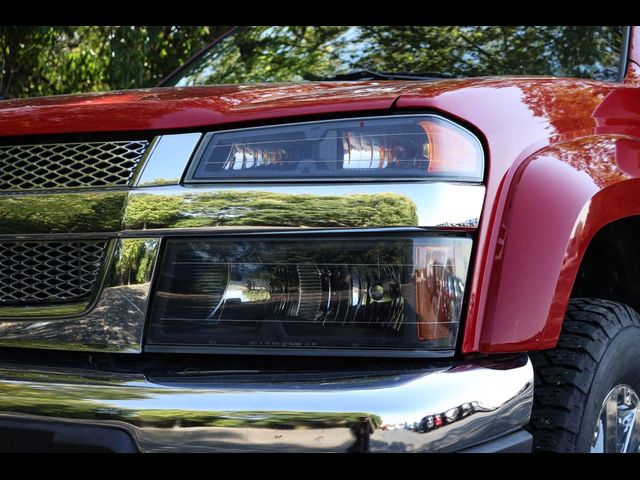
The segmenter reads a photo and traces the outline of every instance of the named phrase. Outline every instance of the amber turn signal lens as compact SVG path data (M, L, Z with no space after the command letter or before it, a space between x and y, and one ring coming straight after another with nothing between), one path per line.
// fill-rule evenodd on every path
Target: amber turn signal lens
M481 157L477 141L468 135L463 130L452 128L447 124L431 120L425 120L418 122L429 139L429 159L428 172L434 174L447 174L463 176L472 176L480 170Z

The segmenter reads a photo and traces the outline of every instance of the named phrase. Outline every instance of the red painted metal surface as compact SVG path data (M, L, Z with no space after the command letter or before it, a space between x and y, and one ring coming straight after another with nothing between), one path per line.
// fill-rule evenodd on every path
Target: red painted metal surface
M555 346L568 299L582 257L592 236L603 226L615 220L640 213L640 73L637 64L630 63L624 84L538 77L487 78L430 82L351 82L326 84L229 86L162 89L0 102L0 136L74 132L193 129L231 123L254 122L269 119L397 109L401 111L422 110L438 111L473 128L483 138L487 152L486 199L477 236L477 248L462 347L464 352L492 352L525 351ZM640 57L639 31L634 29L631 58Z
M161 88L80 95L70 95L7 101L0 102L0 136L9 136L79 132L128 131L190 129L237 122L255 122L263 119L357 111L386 110L404 89L404 83L343 82L341 83L232 85L197 87Z
M436 107L476 126L486 137L489 159L489 173L487 177L487 196L477 240L478 246L463 342L463 352L491 352L524 351L552 347L556 344L569 296L581 259L592 236L607 223L627 216L640 214L640 142L640 93L632 79L622 85L566 79L496 79L477 84L461 95L432 96L419 88L403 94L396 104L399 109Z

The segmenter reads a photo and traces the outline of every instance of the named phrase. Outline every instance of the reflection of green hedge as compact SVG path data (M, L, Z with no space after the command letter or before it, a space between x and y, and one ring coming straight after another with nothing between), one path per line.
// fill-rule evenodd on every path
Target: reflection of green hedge
M393 193L336 195L286 194L255 191L224 191L212 193L189 194L184 196L141 194L130 197L123 226L128 229L179 227L227 226L343 227L416 226L418 222L415 204L405 196Z
M38 233L54 231L69 232L100 232L117 231L120 226L121 213L125 203L126 193L81 193L77 194L20 196L2 198L0 202L0 233L27 233L34 232Z
M254 191L222 191L213 193L189 194L182 196L143 194L131 195L127 205L123 227L129 229L176 227L230 226L341 227L416 226L418 222L415 204L405 196L393 193L339 195L288 194ZM9 197L0 201L0 233L21 233L57 231L74 232L107 232L119 230L122 209L125 204L126 193L78 194Z
M280 412L254 411L247 412L183 410L144 410L134 418L127 409L111 405L112 401L142 400L153 397L160 397L164 394L173 395L175 391L167 389L152 392L134 388L123 392L123 388L106 385L88 388L81 385L58 386L55 390L41 389L25 384L16 383L10 384L5 383L0 386L0 412L12 412L74 419L100 419L125 420L135 425L155 427L169 427L179 424L184 427L197 426L220 427L242 427L283 429L306 428L310 429L343 427L348 428L360 422L363 417L368 417L376 429L381 426L381 418L376 415L355 412L347 413L299 412L285 411ZM48 374L39 375L35 374L31 380L36 381L47 380Z
M222 191L213 193L170 195L139 194L130 196L127 204L123 228L132 229L175 227L230 226L344 227L417 226L416 205L405 196L393 193L338 195L285 194L255 191ZM58 231L73 232L110 232L119 230L121 213L125 203L126 193L77 194L7 197L0 202L0 233L21 233Z

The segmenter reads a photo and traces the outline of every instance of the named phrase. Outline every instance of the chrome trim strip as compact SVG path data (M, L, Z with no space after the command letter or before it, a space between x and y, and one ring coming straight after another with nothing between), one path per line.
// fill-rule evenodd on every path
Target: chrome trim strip
M357 117L339 117L331 119L277 124L235 129L222 129L206 132L203 137L184 176L184 184L243 183L256 183L267 184L273 182L291 183L306 182L322 182L326 184L358 182L386 182L457 181L476 182L483 179L486 166L486 154L481 142L476 134L464 126L440 115L429 113L412 114L401 113L396 115L367 116ZM239 177L231 178L197 179L193 178L201 159L213 137L217 134L240 133L282 127L293 127L307 125L314 125L344 121L351 122L370 120L393 119L397 120L408 118L435 118L467 133L475 143L482 155L482 164L478 178L464 179L457 175L447 176L419 177L414 178L400 177L319 177L308 178L302 177L279 178L271 176L264 178L245 178Z
M155 138L144 159L141 172L133 183L136 187L143 187L166 185L175 185L179 184L189 161L201 138L202 133L188 133L184 134L164 135Z
M130 193L121 227L127 231L167 229L248 230L252 229L315 228L453 227L477 228L485 193L485 186L434 182L403 182L397 183L342 184L329 185L313 184L254 186L227 186L221 187L189 186L171 186L136 190Z
M138 353L142 351L142 339L153 271L157 260L160 243L160 238L147 238L143 239L118 239L101 293L93 309L84 315L59 319L30 319L5 321L0 318L0 346L66 350L83 350L109 352Z
M53 235L70 240L88 234L97 239L100 234L116 234L122 231L153 231L158 229L257 230L291 228L331 228L448 227L477 228L485 193L485 186L439 182L402 182L398 183L343 184L329 185L314 184L251 186L168 186L136 189L128 192L120 190L64 194L0 195L0 238L16 238L33 239L37 235Z
M377 370L303 374L236 371L185 372L174 377L153 379L144 375L72 368L60 369L44 366L4 363L0 370L0 415L13 418L64 422L68 424L111 426L129 431L140 450L154 452L294 451L298 452L359 451L386 452L442 452L463 449L517 430L528 423L533 400L533 371L531 363L525 355L516 355L496 360L490 359L470 361L437 368L396 372Z

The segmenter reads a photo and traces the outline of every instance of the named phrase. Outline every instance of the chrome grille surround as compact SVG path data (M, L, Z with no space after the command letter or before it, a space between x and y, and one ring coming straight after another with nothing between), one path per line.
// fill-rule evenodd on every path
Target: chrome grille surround
M149 142L145 140L119 141L68 143L49 143L25 145L0 145L0 191L17 191L49 189L117 186L125 186L130 184L138 166L149 146Z
M0 308L10 306L34 306L75 302L89 298L94 291L104 260L108 242L97 240L81 240L77 241L22 241L0 242Z
M470 232L476 229L484 201L485 187L479 183L451 183L439 181L415 181L363 182L332 184L258 183L250 185L239 184L181 185L181 179L202 138L202 133L180 133L157 136L149 144L129 182L124 188L103 188L99 185L74 191L70 188L4 191L0 183L0 242L38 242L107 241L105 255L93 294L81 300L29 305L0 305L0 346L44 349L131 353L142 353L144 327L151 293L151 280L159 254L161 238L185 235L301 235L320 232L329 236L354 233L414 233L444 226ZM377 194L390 194L393 205L410 210L411 216L399 224L394 216L380 216L376 219L354 214L353 204L375 200ZM301 215L291 215L301 198L316 200ZM3 171L0 161L0 182Z

